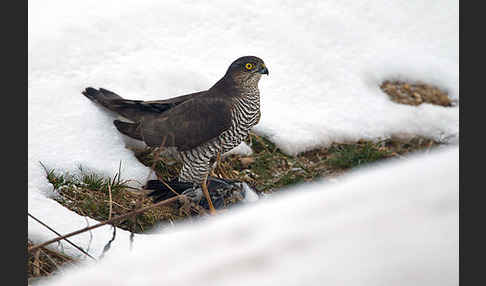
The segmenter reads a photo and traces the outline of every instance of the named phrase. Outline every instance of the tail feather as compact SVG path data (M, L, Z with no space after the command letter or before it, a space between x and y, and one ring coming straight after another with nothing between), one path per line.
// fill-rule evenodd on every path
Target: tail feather
M118 114L132 121L137 122L147 115L159 115L175 105L170 103L147 102L136 100L125 99L113 92L102 88L97 89L90 87L88 87L81 93L91 100L103 106L109 110Z
M132 138L143 141L143 138L139 127L140 123L131 123L118 120L114 120L114 124L118 130L120 132Z
M123 103L127 101L115 93L111 91L102 88L98 89L92 88L93 87L88 87L81 93L89 99L97 103L98 103L106 108L131 120L133 120L132 116L126 112L126 108Z
M101 88L98 90L94 88L90 87L89 87L82 91L83 96L84 95L91 100L96 101L102 104L108 100L120 99L124 99L115 93L105 89Z

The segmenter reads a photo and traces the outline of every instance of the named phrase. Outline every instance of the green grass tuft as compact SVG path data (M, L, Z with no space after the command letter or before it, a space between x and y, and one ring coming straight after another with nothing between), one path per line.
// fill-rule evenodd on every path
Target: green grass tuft
M253 152L250 156L232 155L222 158L220 166L215 168L213 175L248 183L259 193L269 193L287 189L283 187L311 181L320 178L329 178L340 175L350 168L357 167L390 157L402 156L409 152L430 148L439 144L433 140L419 137L404 141L396 139L389 139L378 142L362 141L351 143L336 143L329 147L317 148L295 156L284 154L276 145L266 138L251 133L246 142L252 148ZM46 173L46 177L60 195L58 202L77 213L102 221L107 219L109 215L109 188L112 194L112 216L119 215L128 212L141 205L146 206L153 203L139 192L129 192L128 181L120 181L120 168L114 176L109 177L100 175L91 171L84 170L80 166L76 175L47 168L41 163ZM170 205L148 211L138 216L135 222L128 220L119 222L116 226L136 232L141 232L150 228L155 224L162 221L174 221L187 218L188 214L182 214L175 205ZM180 163L164 157L155 163L155 170L159 177L169 180L177 176L181 167ZM135 156L145 165L149 167L153 166L153 148L135 151Z
M380 143L365 142L360 144L349 144L335 145L329 148L329 152L333 154L326 162L332 167L346 169L355 167L389 157L391 156L391 152L383 148L380 148Z

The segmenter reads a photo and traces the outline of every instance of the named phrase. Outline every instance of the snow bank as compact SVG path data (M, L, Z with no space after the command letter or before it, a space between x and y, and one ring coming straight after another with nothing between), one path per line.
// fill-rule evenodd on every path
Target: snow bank
M112 123L112 118L81 95L80 91L86 86L105 87L126 97L150 100L171 97L208 88L220 78L233 60L242 55L257 55L265 59L271 74L261 80L262 104L262 118L255 131L270 137L285 151L293 154L316 146L344 140L373 139L399 133L409 133L439 138L458 133L458 108L445 108L424 104L418 107L406 106L391 102L378 86L385 79L404 79L431 83L449 91L450 96L458 99L458 1L408 1L404 2L376 1L248 1L236 3L229 1L214 1L210 4L181 1L176 4L160 1L124 1L122 6L118 1L29 1L29 162L44 161L56 167L70 169L79 163L113 173L122 159L125 177L142 179L146 171L123 146L123 136L118 133Z
M268 285L458 285L458 200L459 182L458 147L419 156L410 160L389 162L344 177L339 184L320 182L291 189L267 202L253 204L195 225L180 226L168 232L136 238L132 252L120 249L109 253L103 261L70 271L42 285Z
M149 172L124 145L134 143L117 132L112 123L113 117L81 95L81 90L88 86L108 88L128 98L152 100L171 97L208 88L220 78L233 60L242 55L257 55L266 61L271 73L261 81L262 117L256 131L267 136L286 152L293 154L316 146L344 140L373 139L398 133L408 133L440 138L458 134L458 108L444 108L426 104L416 107L393 104L377 86L385 79L421 80L446 89L453 98L458 98L458 1L451 1L293 1L250 1L238 2L215 0L209 5L205 2L140 0L74 1L29 1L28 38L28 167L29 211L60 232L65 233L84 227L86 219L68 211L48 198L53 195L52 187L46 180L39 161L51 168L73 171L79 165L113 177L122 161L122 179L143 180ZM99 253L112 233L108 227L93 232L92 252ZM29 236L42 241L53 237L29 218ZM118 242L123 243L125 235L120 229ZM84 245L86 237L80 237L79 242Z

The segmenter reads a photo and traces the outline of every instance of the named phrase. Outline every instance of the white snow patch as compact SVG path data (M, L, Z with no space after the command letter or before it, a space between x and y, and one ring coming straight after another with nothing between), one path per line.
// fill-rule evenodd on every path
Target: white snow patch
M244 206L230 213L223 214L196 224L181 226L150 236L137 237L132 252L118 248L98 263L65 274L42 285L221 285L439 285L458 285L458 200L459 182L458 147L424 154L406 161L399 160L382 164L345 177L341 183L330 184L320 182L298 187L263 203Z
M253 152L253 151L250 146L249 146L244 142L242 142L242 143L233 149L223 154L223 157L230 155L236 154L239 155L248 156L252 154Z
M148 171L125 146L133 143L117 131L112 122L115 117L86 99L80 92L87 86L102 87L112 90L127 98L148 100L161 99L206 89L219 79L233 60L242 55L255 55L264 59L271 73L260 82L262 117L255 131L268 137L284 151L291 154L339 141L386 137L399 133L445 138L457 144L459 107L447 108L424 104L418 107L406 106L391 102L378 86L384 79L402 79L427 82L447 90L452 98L459 99L458 58L458 1L385 1L248 1L240 2L217 0L210 3L186 1L171 2L150 0L102 1L89 0L79 1L29 1L28 20L28 211L61 233L67 233L86 226L85 218L67 210L49 198L55 195L39 163L63 171L74 171L78 165L112 177L122 162L122 179L138 180L142 185ZM94 231L90 253L97 256L111 236L109 226ZM54 236L29 218L29 237L41 242ZM124 250L128 240L126 232L119 230L113 248L120 244ZM85 235L72 239L84 246L89 237Z
M258 194L246 183L244 182L242 183L243 187L244 193L245 198L244 198L243 202L256 202L259 198Z

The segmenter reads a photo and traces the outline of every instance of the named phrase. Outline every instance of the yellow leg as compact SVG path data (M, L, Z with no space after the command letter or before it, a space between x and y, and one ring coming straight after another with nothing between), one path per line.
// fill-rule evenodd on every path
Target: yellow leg
M207 174L204 180L201 185L202 189L207 201L208 201L209 209L210 214L212 215L216 214L216 211L212 203L212 201L210 197L209 192L207 188Z

